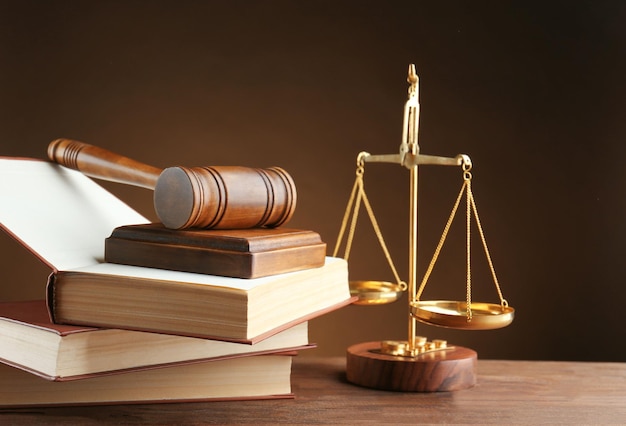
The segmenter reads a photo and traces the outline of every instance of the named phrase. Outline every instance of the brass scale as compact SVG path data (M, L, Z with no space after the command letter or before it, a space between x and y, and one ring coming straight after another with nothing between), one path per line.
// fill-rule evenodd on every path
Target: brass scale
M357 155L356 179L347 205L333 254L337 257L340 246L345 242L344 259L348 260L361 204L365 207L379 242L395 277L396 283L381 281L350 281L351 294L357 296L356 305L378 305L392 302L398 299L405 290L409 292L408 341L382 341L376 351L395 360L413 361L431 352L449 350L450 346L443 340L428 341L425 337L416 335L416 321L436 326L460 329L485 330L501 328L511 324L515 310L509 306L501 291L479 218L471 187L472 165L469 155L461 154L452 158L420 154L418 142L418 128L420 111L418 77L412 63L408 71L408 98L405 105L402 140L398 154L375 155L363 151ZM401 280L394 265L364 189L364 178L365 164L375 162L396 163L410 169L409 278L407 283ZM417 285L417 213L418 169L419 165L461 166L463 183L433 256L418 288ZM422 293L435 264L464 194L466 201L466 233L467 265L465 301L441 300L421 300ZM499 303L479 303L471 300L471 284L470 249L472 216L474 217L487 260L499 299Z

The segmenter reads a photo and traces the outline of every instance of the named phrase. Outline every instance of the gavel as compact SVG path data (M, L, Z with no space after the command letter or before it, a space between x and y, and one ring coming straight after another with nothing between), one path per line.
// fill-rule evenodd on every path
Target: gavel
M99 147L68 139L57 139L50 143L47 152L50 160L94 178L136 186L154 190L154 206L156 214L163 225L170 229L204 228L223 229L239 229L259 227L277 227L287 222L293 215L297 199L294 181L284 169L277 167L263 169L238 166L170 167L162 169L145 164Z

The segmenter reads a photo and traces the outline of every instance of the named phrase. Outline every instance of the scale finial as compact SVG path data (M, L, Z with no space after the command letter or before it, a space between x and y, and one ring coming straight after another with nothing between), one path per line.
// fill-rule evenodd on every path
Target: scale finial
M410 85L409 89L408 89L410 97L411 96L417 96L418 92L418 88L419 78L416 72L415 65L413 64L409 64L408 71L407 81Z
M412 85L416 85L418 81L418 76L416 72L415 65L413 64L409 64L407 82L411 84Z

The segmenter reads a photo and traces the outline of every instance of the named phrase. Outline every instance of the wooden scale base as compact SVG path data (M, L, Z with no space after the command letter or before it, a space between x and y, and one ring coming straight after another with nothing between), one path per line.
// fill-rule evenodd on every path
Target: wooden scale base
M414 357L397 356L384 354L380 352L381 342L367 342L350 346L347 351L347 380L356 385L383 390L413 392L455 391L472 387L476 382L477 353L470 349L457 346L442 350L425 353Z

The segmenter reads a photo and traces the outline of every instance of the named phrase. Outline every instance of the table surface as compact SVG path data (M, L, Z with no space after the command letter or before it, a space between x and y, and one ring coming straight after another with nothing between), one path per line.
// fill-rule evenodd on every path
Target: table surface
M372 390L349 384L345 378L345 358L296 357L294 361L292 383L295 399L280 400L185 403L91 407L67 407L0 410L0 424L69 424L76 425L109 423L114 424L235 424L311 424L315 423L350 424L418 423L527 424L626 424L626 363L559 362L478 360L478 382L474 388L453 392L431 393L406 393Z

